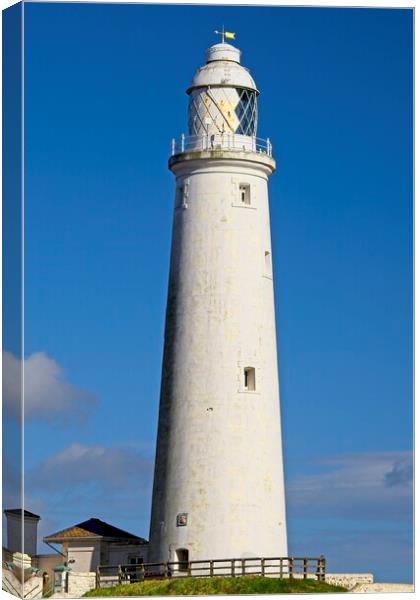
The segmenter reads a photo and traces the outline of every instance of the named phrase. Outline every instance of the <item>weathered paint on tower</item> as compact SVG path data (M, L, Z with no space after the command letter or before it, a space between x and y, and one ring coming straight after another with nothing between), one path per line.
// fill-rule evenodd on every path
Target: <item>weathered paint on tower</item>
M160 406L150 537L149 562L264 556L287 556L287 545L279 399L269 208L267 182L275 167L269 140L261 142L256 138L258 91L247 69L240 66L240 51L227 43L213 45L207 52L207 64L197 71L189 88L189 135L173 146L169 166L176 178L176 185Z

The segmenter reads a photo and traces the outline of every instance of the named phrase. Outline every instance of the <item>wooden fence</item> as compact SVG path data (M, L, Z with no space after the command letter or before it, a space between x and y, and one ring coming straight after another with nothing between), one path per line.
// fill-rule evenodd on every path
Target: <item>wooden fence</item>
M306 557L244 558L220 559L193 561L154 563L148 563L137 565L101 565L96 568L96 587L110 587L120 584L127 584L148 579L162 579L172 577L205 577L228 576L235 577L247 575L254 575L279 578L310 578L325 581L326 559L322 556L314 558Z

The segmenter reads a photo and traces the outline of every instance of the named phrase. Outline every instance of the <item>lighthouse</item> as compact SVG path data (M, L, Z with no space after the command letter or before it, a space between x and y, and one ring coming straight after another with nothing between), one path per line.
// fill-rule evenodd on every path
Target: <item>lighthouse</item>
M169 166L175 177L174 209L159 417L150 535L149 562L176 561L181 569L190 561L210 559L287 556L287 543L272 261L268 189L268 179L275 169L271 141L257 138L257 100L259 92L249 70L241 65L240 50L226 42L224 33L220 42L207 49L205 64L197 70L188 89L188 134L173 142Z

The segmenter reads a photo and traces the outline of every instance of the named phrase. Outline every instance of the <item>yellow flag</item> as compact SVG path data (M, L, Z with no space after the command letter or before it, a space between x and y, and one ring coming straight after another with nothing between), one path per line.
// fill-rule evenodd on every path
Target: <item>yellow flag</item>
M224 32L224 36L229 39L235 39L235 33L231 32L226 32L228 31Z

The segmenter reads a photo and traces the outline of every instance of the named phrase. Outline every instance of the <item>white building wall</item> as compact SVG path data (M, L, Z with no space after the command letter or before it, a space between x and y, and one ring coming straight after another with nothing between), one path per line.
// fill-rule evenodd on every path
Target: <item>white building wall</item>
M132 545L124 544L110 543L108 549L108 564L113 565L125 565L129 564L130 558L138 557L143 558L143 562L147 562L148 544L140 545Z
M87 572L94 571L99 563L100 565L100 541L95 542L89 541L84 542L80 541L81 542L67 543L63 544L63 550L65 554L67 553L68 566L72 569L73 572Z
M222 151L217 159L181 160L172 167L184 192L177 194L174 218L158 440L150 540L150 561L176 560L175 548L188 548L190 559L260 556L287 556L287 552L273 289L267 180L275 162L254 156L255 160L226 158ZM246 366L256 369L256 391L244 390L243 371ZM250 206L242 204L239 193L239 184L250 185ZM179 513L188 513L187 527L176 527L176 520Z

